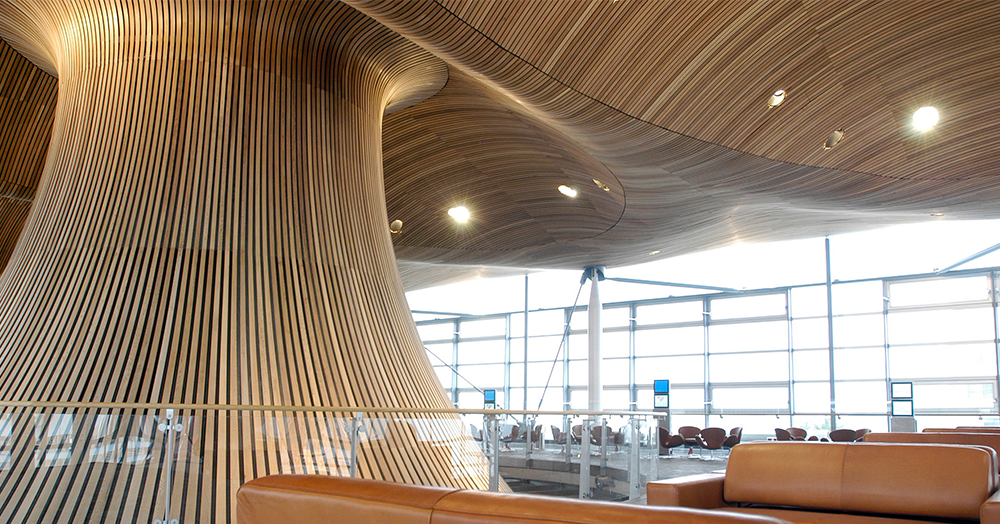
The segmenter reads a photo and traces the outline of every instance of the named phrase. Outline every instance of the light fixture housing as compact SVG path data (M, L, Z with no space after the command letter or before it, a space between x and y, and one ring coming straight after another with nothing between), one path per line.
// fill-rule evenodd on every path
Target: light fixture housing
M604 191L606 192L610 192L611 188L601 181L595 178L592 178L593 182L600 188Z
M663 251L661 250L654 250L649 253L649 255L656 255L661 253Z
M561 193L566 196L571 198L575 198L578 194L577 190L569 186L565 185L561 185L556 189Z
M469 211L466 207L462 206L456 206L448 210L448 214L455 220L460 223L467 223L471 215Z
M919 131L928 131L936 125L939 119L939 114L935 107L929 106L925 106L916 110L913 115L913 126Z
M401 233L403 224L401 220L397 219L391 222L389 226L390 233L397 234Z
M840 128L831 133L823 145L823 149L827 150L831 149L843 140L845 133L844 129Z
M935 217L941 217L945 216L945 213L939 212L933 212L935 213L930 213L930 216Z
M785 99L787 94L785 90L779 90L770 96L768 103L768 108L774 108L780 105Z

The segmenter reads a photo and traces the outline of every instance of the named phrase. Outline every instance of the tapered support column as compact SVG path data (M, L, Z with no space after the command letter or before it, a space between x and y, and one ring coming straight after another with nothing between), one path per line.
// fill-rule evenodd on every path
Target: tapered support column
M382 183L381 119L388 105L432 92L446 80L445 65L350 8L337 3L277 2L62 2L14 4L47 40L38 44L59 72L59 99L47 165L18 249L0 280L0 398L5 400L151 402L299 406L450 407L428 362L405 302L388 232ZM349 474L351 415L177 412L185 432L173 458L149 453L155 465L84 459L57 472L39 470L37 458L27 447L13 453L10 473L0 480L0 522L78 522L88 510L90 522L149 522L160 517L165 489L171 492L172 513L183 522L223 522L231 517L233 491L246 479L273 473ZM367 422L356 464L358 477L486 489L488 472L456 463L456 455L433 445L436 429L414 420L420 416L386 414ZM8 411L18 438L30 440L33 410ZM162 467L170 459L182 463L164 488ZM164 437L152 431L145 437L156 450ZM97 423L79 429L81 438L95 434Z

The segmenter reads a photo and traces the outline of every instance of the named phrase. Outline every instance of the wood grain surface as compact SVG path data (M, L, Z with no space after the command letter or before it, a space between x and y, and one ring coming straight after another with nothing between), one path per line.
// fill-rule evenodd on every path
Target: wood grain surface
M50 56L58 78L58 103L52 126L51 146L22 236L0 283L0 400L155 402L314 406L450 407L423 349L404 298L387 226L382 170L381 122L386 109L401 109L438 90L448 78L445 64L344 4L293 2L31 2L2 3L5 20L30 20L22 35L45 35L36 56ZM150 522L161 517L169 488L172 517L184 522L228 522L235 488L250 477L279 472L348 473L348 418L314 414L178 412L183 428L174 459L165 451L164 413L101 412L114 418L111 443L97 446L107 430L93 411L73 410L72 437L51 449L45 421L60 419L44 409L10 408L3 415L12 430L9 468L0 479L0 522ZM438 417L437 425L408 414L371 420L359 448L358 475L404 482L486 488L487 478L481 455L453 417ZM131 445L123 461L98 450ZM175 482L165 487L166 464L176 458Z

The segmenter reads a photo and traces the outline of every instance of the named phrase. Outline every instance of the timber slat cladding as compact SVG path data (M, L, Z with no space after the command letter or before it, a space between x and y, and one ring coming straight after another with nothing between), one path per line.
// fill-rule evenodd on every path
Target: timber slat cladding
M0 40L0 267L5 266L14 248L29 210L46 158L55 106L56 80L36 67L4 42Z
M1000 128L995 109L1000 103L1000 1L839 2L620 1L540 2L456 0L428 3L379 0L345 1L424 47L504 98L512 113L527 112L544 126L574 141L615 175L627 201L622 218L601 236L537 244L537 235L495 242L487 249L459 250L467 240L452 234L452 250L423 239L418 244L398 238L400 258L456 263L575 268L588 264L620 265L648 260L648 252L658 250L663 257L734 243L821 235L929 218L931 212L944 212L951 218L994 218L998 217ZM917 134L910 124L911 114L922 105L937 105L943 120L929 133ZM476 223L476 234L503 239L502 223ZM848 138L827 152L820 146L833 130L844 127ZM778 88L789 91L785 104L767 110L766 98ZM436 193L464 186L464 178L439 178ZM474 166L479 158L468 152L462 159ZM417 177L436 168L416 165ZM546 227L553 229L567 221L557 220ZM475 131L467 120L455 124Z
M445 64L344 4L298 2L25 2L0 3L5 35L58 75L58 96L48 156L21 239L0 282L0 400L204 403L208 404L441 408L450 406L429 364L405 302L388 233L381 164L381 119L388 106L398 111L438 91L448 78ZM236 488L248 478L280 472L348 474L349 417L318 413L180 411L174 419L184 426L173 458L166 455L163 411L10 409L2 414L12 430L8 468L0 478L0 522L151 522L163 514L166 463L176 460L170 516L185 522L228 522ZM453 417L427 421L418 416L389 413L369 422L359 450L358 475L404 482L486 488L487 479L481 456ZM68 435L55 440L45 428L56 428L70 416Z

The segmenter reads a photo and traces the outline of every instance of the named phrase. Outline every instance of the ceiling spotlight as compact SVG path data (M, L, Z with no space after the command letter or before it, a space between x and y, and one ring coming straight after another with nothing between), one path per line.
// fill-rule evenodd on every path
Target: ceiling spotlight
M773 108L779 106L784 100L786 96L786 92L783 90L778 90L772 95L770 97L768 101L768 107Z
M559 192L568 197L573 198L577 197L578 191L573 188L569 186L565 185L559 185L558 188Z
M935 217L941 217L945 216L945 214L940 212L934 212L936 213L931 213L930 216Z
M939 121L939 115L937 109L931 106L926 106L918 109L913 115L913 123L915 128L920 131L926 131L932 128Z
M448 214L458 222L460 223L464 223L468 221L470 217L470 212L465 206L459 206L448 209Z
M610 192L611 188L599 180L595 178L593 179L592 179L595 184L604 191L606 192Z
M393 234L398 234L401 232L403 224L401 220L397 219L392 221L389 225L390 232Z
M649 255L656 255L661 253L663 251L661 250L655 250L651 252L650 251Z
M831 149L839 143L845 137L845 132L843 128L840 128L830 134L823 146L823 149L827 150Z

